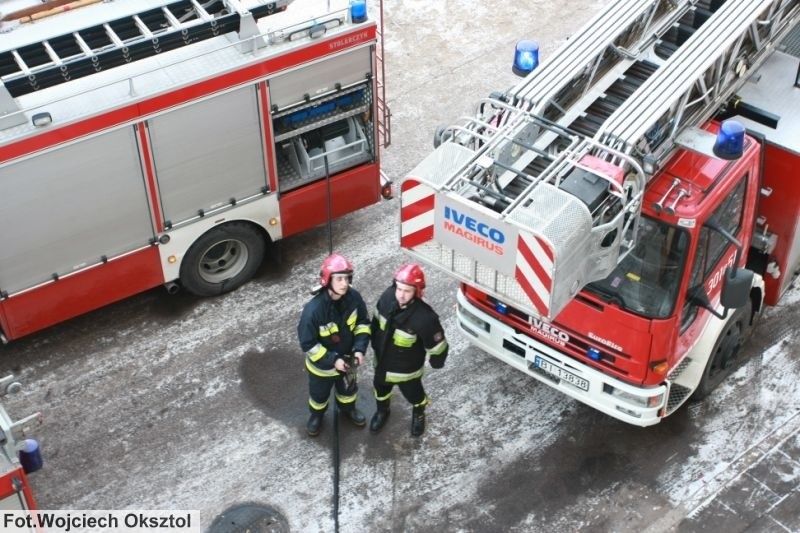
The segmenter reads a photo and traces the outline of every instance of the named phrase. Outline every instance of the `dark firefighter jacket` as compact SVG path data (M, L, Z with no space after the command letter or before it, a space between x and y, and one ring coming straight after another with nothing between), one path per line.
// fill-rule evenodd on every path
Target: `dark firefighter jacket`
M400 308L395 297L395 288L394 284L385 290L378 302L372 322L372 346L375 354L376 374L386 372L385 382L390 383L397 383L422 377L425 360L427 355L433 368L441 368L444 364L449 348L437 315L427 303L416 297L404 310Z
M370 331L369 319L364 301L358 292L350 288L343 297L335 301L330 298L327 289L323 289L308 302L303 309L298 327L298 336L301 348L306 355L305 363L309 372L320 377L336 377L340 374L334 369L335 359L358 352L365 353L369 343Z

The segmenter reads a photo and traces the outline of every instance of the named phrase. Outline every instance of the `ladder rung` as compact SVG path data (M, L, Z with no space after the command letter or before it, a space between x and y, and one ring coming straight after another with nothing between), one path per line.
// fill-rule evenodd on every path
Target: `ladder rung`
M174 29L180 29L181 23L167 7L161 7L165 18L170 25Z
M153 34L147 26L141 19L138 15L134 15L132 18L143 36L151 40L154 36Z
M12 50L11 53L20 70L27 76L31 76L31 72L27 65L17 50Z
M191 0L191 4L192 4L199 18L206 22L212 21L214 17L207 12L205 8L198 3L197 0Z
M106 34L111 42L117 47L123 47L124 43L108 23L102 25L106 32Z
M94 55L92 50L85 41L81 35L77 32L73 32L73 37L85 56L92 56Z
M63 63L50 44L47 40L42 41L42 45L50 58L53 64L57 66L63 65Z

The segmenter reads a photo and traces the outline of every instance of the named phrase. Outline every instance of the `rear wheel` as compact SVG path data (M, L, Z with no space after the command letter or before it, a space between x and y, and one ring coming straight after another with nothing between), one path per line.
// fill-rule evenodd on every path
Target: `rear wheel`
M266 246L264 239L257 229L247 223L233 222L215 228L202 235L190 248L181 264L180 279L182 284L189 292L201 296L211 296L221 294L236 289L254 276L264 257Z
M751 328L752 304L750 300L744 307L734 312L734 315L725 327L716 342L698 387L692 395L692 400L701 400L706 398L721 382L744 362L741 352L741 348L748 338Z

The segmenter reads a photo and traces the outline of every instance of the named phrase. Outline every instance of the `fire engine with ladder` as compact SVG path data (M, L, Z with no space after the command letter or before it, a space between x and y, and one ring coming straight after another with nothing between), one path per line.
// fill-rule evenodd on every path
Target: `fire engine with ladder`
M475 345L520 371L612 417L641 427L656 424L691 398L702 399L742 362L741 348L763 308L778 303L800 266L800 3L795 0L615 0L537 68L516 68L527 74L516 86L479 101L475 114L436 132L433 150L401 183L401 246L414 257L462 281L456 300L459 327ZM522 66L536 48L523 40L516 52Z
M0 338L5 342L164 283L171 292L180 286L197 295L215 295L237 288L255 274L270 243L369 205L390 194L391 186L380 171L379 147L390 143L389 114L385 101L380 25L383 4L341 0L311 0L291 5L293 0L91 0L39 2L12 0L3 2L0 43Z

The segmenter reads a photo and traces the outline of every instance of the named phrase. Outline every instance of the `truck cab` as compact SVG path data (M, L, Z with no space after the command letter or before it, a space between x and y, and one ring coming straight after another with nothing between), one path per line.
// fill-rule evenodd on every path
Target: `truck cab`
M664 8L661 2L614 2L544 63L516 61L526 49L515 51L515 71L528 72L516 86L480 101L474 115L436 133L434 150L411 171L401 186L401 246L415 258L439 268L462 283L457 296L458 323L473 344L528 375L608 415L638 426L654 425L691 397L703 398L742 362L740 349L763 305L776 303L800 265L799 221L798 145L800 2L727 0L702 9L692 1ZM674 36L676 20L688 33Z

